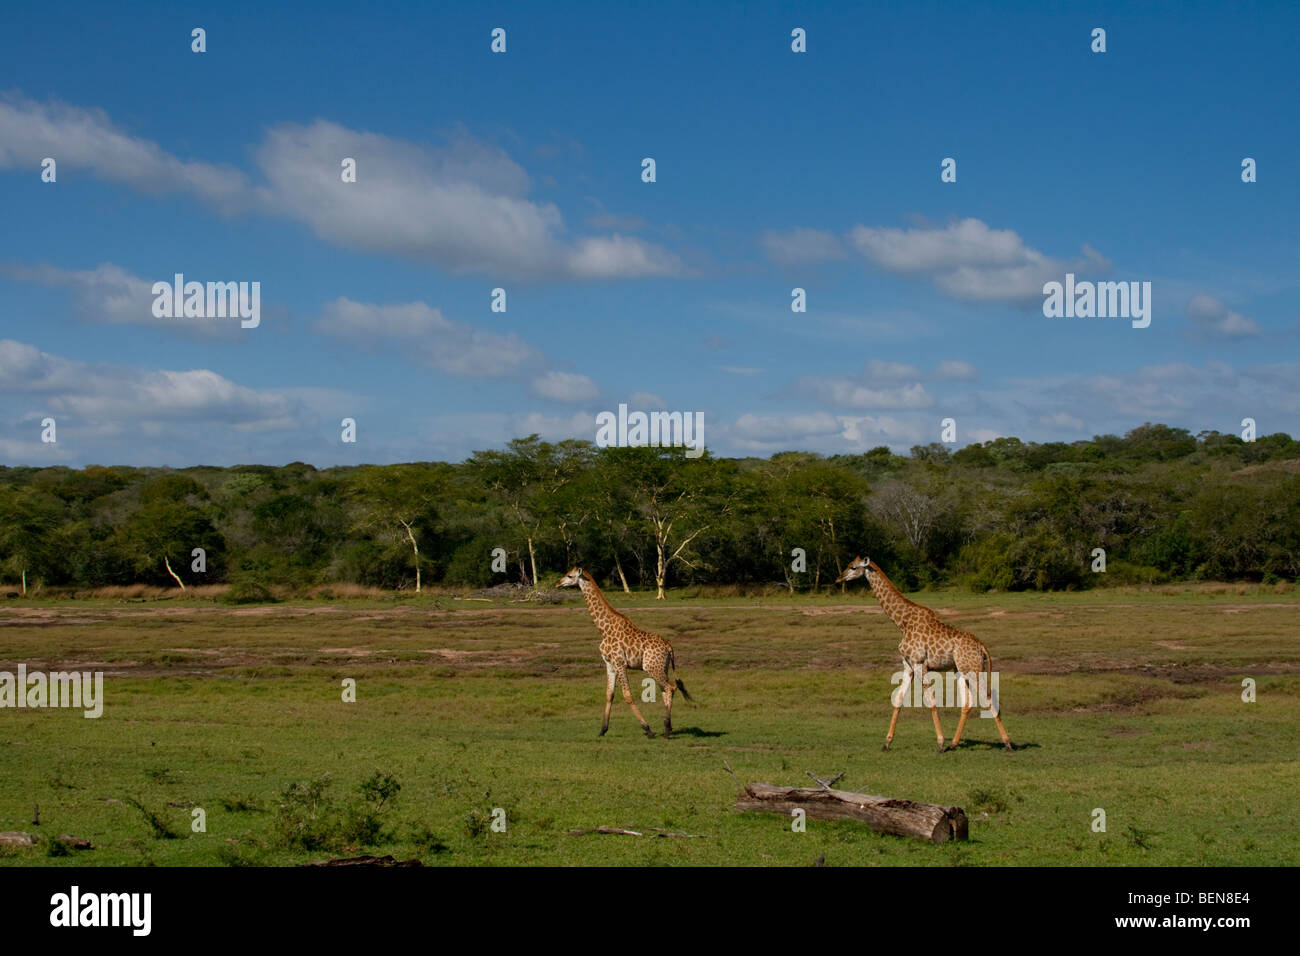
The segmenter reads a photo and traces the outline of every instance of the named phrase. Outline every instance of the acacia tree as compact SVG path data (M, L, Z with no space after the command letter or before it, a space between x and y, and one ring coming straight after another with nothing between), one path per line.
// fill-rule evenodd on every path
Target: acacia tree
M0 488L0 568L22 582L22 592L26 593L29 573L42 574L54 566L54 550L52 546L52 534L59 526L62 510L57 499L36 489Z
M806 461L790 476L788 494L792 501L791 509L799 527L812 536L817 551L813 571L813 589L819 588L824 563L829 561L836 577L842 572L846 558L846 536L861 535L863 504L869 485L864 478L817 457ZM860 543L854 542L849 547L863 547Z
M119 548L133 568L135 575L160 584L171 578L184 590L184 584L169 559L177 558L176 565L185 569L195 547L202 547L206 553L205 564L219 562L226 544L209 517L209 495L202 486L186 475L170 474L149 481L141 490L140 506L117 534Z
M718 519L730 511L730 498L719 488L717 462L706 454L698 459L687 459L683 447L613 447L602 449L598 456L603 475L626 493L634 506L634 519L642 524L655 547L655 580L658 600L664 599L667 574L674 562L695 568L697 556L690 549L692 543Z
M391 540L405 540L410 546L414 560L416 594L422 590L421 562L417 534L418 528L431 528L435 520L435 503L442 498L448 482L449 469L442 465L394 465L384 467L372 466L365 469L352 483L348 494L357 506L354 527L377 532Z
M510 441L505 451L477 451L465 464L474 480L481 482L500 506L524 542L528 552L533 586L537 587L538 575L536 557L536 544L556 523L557 511L556 493L579 475L591 459L591 442L571 439L554 444L542 441L537 434Z

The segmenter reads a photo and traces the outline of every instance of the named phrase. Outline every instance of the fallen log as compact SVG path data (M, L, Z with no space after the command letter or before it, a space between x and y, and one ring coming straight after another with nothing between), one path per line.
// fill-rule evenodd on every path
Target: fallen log
M868 794L835 790L823 785L816 788L780 787L758 781L744 785L743 792L738 795L736 807L742 811L771 812L789 816L793 809L803 809L809 818L828 820L854 820L866 824L878 832L927 840L938 844L950 840L964 841L968 839L968 821L963 809L958 807L942 806Z
M384 867L415 868L424 867L423 861L416 859L398 861L391 854L381 857L367 856L348 858L335 858L327 860L298 864L299 867Z
M606 826L602 825L592 828L570 830L568 835L579 836L593 834L620 835L640 837L647 834L627 828ZM694 838L702 835L669 832L658 828L648 828L657 832L648 834L653 837L674 838Z

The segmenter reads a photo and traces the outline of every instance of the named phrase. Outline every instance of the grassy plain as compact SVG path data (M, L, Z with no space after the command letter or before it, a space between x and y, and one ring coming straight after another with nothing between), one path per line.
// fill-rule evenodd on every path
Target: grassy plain
M0 830L36 833L36 847L0 847L2 865L283 865L370 852L439 865L808 865L824 853L827 865L1296 865L1300 856L1300 594L1291 589L1170 589L1015 595L930 592L912 596L986 642L999 672L1003 717L1018 750L1002 753L992 721L972 718L961 750L938 756L927 712L904 709L892 752L882 753L899 634L865 590L815 597L607 596L639 624L673 641L680 675L696 700L675 705L674 738L647 740L618 698L608 736L598 738L604 679L595 630L579 598L553 607L437 596L228 607L203 601L12 600L0 605L0 670L103 670L107 704L97 721L70 710L0 709ZM795 785L845 770L844 788L964 807L970 820L970 842L937 846L877 834L854 824L811 821L801 835L781 816L738 814L726 761L742 780ZM402 784L396 796L367 803L357 787L379 771ZM647 837L570 834L601 825L637 828ZM96 848L57 855L59 833L90 840ZM343 679L357 680L357 702L342 702ZM1256 680L1256 702L1242 702L1242 679ZM658 730L662 704L640 704ZM491 830L494 808L505 810L505 833ZM206 832L191 831L195 807L206 814ZM1106 832L1092 829L1096 807L1106 811ZM940 711L950 738L957 711ZM690 836L657 839L652 827Z

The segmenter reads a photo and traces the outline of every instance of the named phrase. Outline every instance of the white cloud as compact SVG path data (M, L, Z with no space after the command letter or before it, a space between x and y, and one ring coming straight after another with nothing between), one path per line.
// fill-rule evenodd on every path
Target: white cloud
M1187 304L1187 315L1196 321L1199 331L1212 336L1230 338L1252 337L1260 334L1260 328L1255 321L1237 312L1233 311L1222 301L1209 295L1200 294L1192 297Z
M132 428L144 429L160 423L223 423L235 429L258 431L301 427L303 419L301 405L281 394L251 390L207 369L157 370L107 364L92 364L45 353L30 345L7 339L0 341L0 393L23 395L39 403L42 412L71 415L84 424L116 422Z
M568 418L549 416L534 412L512 419L509 424L509 428L512 433L511 437L525 437L532 434L537 434L544 440L553 442L573 438L594 441L597 430L595 416L587 412L576 412Z
M568 403L580 403L592 400L599 394L599 389L595 383L585 375L551 370L534 379L531 386L534 394L556 401Z
M931 371L931 377L940 381L972 381L978 378L978 371L971 363L957 360L946 360L941 362Z
M836 407L858 409L914 409L931 407L934 401L922 384L916 382L892 387L878 388L843 379L826 379L806 377L796 381L794 388L798 392Z
M439 310L421 302L387 305L364 303L342 297L324 306L322 317L315 324L315 329L325 335L378 347L390 339L402 343L407 354L424 364L455 376L475 378L500 378L512 376L526 367L544 363L541 353L512 334L502 335L446 319Z
M246 176L232 167L180 160L151 141L135 137L116 126L101 109L84 109L57 103L43 104L13 96L0 100L0 168L36 170L46 156L56 159L60 178L87 169L99 178L120 183L149 194L188 193L229 212L244 206L249 199Z
M83 321L110 324L137 324L201 338L236 339L240 332L240 318L155 317L152 310L154 299L152 288L154 281L173 282L173 275L160 276L152 280L141 279L110 262L88 270L68 270L45 264L33 266L14 264L0 265L0 275L17 280L70 289L73 295L74 313Z
M665 410L667 406L663 399L656 394L638 391L631 394L628 399L629 408L633 410Z
M678 257L650 243L617 235L564 241L564 220L556 205L524 198L530 183L526 172L503 151L463 135L442 149L432 149L380 134L357 131L319 119L310 125L282 124L269 130L255 155L269 186L260 191L268 208L308 224L319 237L340 245L428 261L458 273L483 272L515 277L569 277L601 279L675 275L682 269ZM357 161L357 182L344 184L340 180L339 156Z
M895 274L929 278L945 294L959 300L1020 303L1041 301L1043 284L1071 272L1086 274L1107 271L1110 262L1086 244L1081 257L1072 261L1055 260L1027 246L1014 231L990 229L983 221L967 218L941 228L875 228L859 225L849 233L849 241L866 259L881 269Z
M461 133L437 149L380 134L358 131L322 119L306 125L285 123L269 128L253 153L264 183L254 186L244 173L232 167L180 160L154 143L122 131L102 111L12 98L0 100L0 168L37 169L44 156L55 157L62 169L87 169L96 176L146 193L188 193L226 212L259 210L305 223L319 238L344 247L411 258L458 273L485 273L507 277L602 279L674 276L685 272L679 257L658 245L618 234L569 239L560 210L552 203L527 199L530 179L525 170L502 150ZM345 156L357 160L357 182L343 183L340 162Z
M572 277L588 279L606 279L626 277L664 277L682 274L683 266L677 256L657 246L639 239L616 234L606 237L593 237L580 240L565 254L565 266Z

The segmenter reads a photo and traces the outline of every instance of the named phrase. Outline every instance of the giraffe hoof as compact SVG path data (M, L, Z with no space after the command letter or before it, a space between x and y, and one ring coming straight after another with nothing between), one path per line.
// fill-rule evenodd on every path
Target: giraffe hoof
M882 747L882 752L888 752L890 749L890 745L889 743L885 743Z
M654 739L656 735L650 728L646 727L644 731L648 739Z

